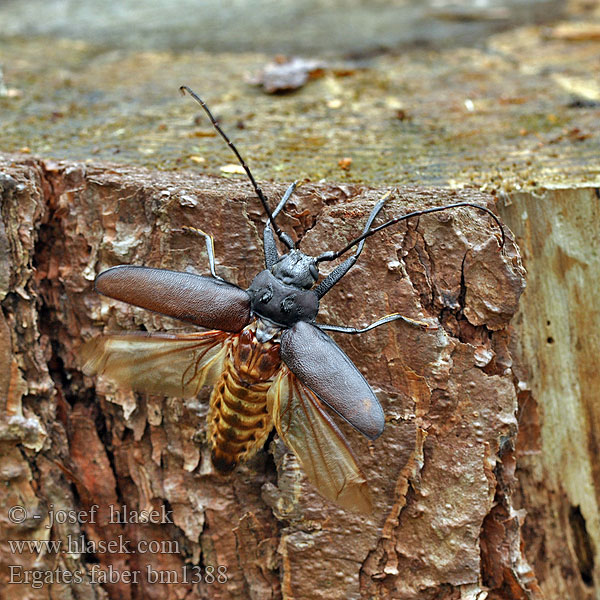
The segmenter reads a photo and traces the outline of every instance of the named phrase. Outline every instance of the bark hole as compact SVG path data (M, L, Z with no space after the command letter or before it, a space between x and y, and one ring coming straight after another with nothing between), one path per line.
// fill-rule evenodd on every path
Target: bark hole
M586 522L579 506L571 506L569 513L569 522L573 536L574 544L578 565L582 580L587 586L593 586L594 556L591 541L586 526Z

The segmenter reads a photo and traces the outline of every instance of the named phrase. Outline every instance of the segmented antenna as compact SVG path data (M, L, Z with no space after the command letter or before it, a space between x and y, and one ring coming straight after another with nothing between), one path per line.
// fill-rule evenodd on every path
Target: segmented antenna
M387 227L399 222L410 218L427 214L465 206L475 208L485 212L492 217L498 226L502 235L501 248L505 247L505 233L503 227L498 218L492 211L487 208L477 204L464 202L441 206L412 212L392 219L376 227L370 229L347 244L344 248L337 252L329 251L322 254L316 258L316 262L331 261L337 259L363 240L370 236Z
M185 85L181 85L179 89L184 96L186 91L203 109L209 118L213 126L228 145L234 154L247 175L257 195L261 202L265 212L274 231L278 238L290 249L294 249L294 244L291 238L277 226L266 197L254 178L249 168L235 146L222 129L206 104L192 89Z

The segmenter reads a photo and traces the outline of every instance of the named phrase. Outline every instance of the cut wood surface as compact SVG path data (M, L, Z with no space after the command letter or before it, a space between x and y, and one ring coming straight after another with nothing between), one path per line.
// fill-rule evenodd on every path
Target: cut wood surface
M179 85L188 84L207 101L260 179L288 182L298 179L345 181L379 187L405 184L482 187L493 192L600 185L600 138L596 130L600 114L600 60L597 40L570 41L552 36L552 28L526 27L490 37L482 48L455 48L442 52L419 50L359 60L333 58L296 94L269 95L247 82L273 60L262 54L214 54L202 52L104 52L84 42L64 40L49 46L45 40L13 40L0 44L8 96L1 98L3 151L32 153L52 158L130 163L163 169L191 169L210 174L223 174L236 161L192 98L179 96Z

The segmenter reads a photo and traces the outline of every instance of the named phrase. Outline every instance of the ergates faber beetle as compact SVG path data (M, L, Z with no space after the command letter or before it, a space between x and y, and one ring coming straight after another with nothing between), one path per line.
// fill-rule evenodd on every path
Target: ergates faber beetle
M151 333L104 335L87 342L83 350L84 372L98 374L138 391L186 398L196 396L204 385L212 386L208 419L212 463L218 472L228 473L262 447L274 425L280 437L295 454L309 479L322 495L347 509L370 513L372 507L368 485L346 440L329 415L329 408L370 439L378 438L384 427L384 415L381 405L360 371L324 331L358 334L398 319L427 329L427 324L392 313L361 329L316 323L320 300L346 274L360 256L367 237L395 223L421 215L468 205L492 215L501 232L504 247L504 231L497 217L486 207L464 202L421 210L391 219L376 227L371 225L392 193L388 193L375 204L361 234L337 252L328 251L314 258L297 249L290 236L280 230L275 221L297 186L292 183L273 212L241 155L213 117L207 106L191 89L183 85L182 92L187 91L201 106L242 165L268 217L263 234L265 269L254 278L247 290L225 281L216 274L212 237L198 229L186 228L205 238L211 277L148 267L123 265L107 269L96 278L95 289L103 295L211 330L187 334ZM319 263L337 259L355 247L354 253L319 281ZM278 253L275 235L287 249L283 256Z

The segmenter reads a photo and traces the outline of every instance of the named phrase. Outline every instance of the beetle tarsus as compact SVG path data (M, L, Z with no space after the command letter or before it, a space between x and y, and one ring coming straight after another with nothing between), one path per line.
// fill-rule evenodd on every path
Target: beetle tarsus
M358 244L357 248L354 254L339 265L321 281L315 289L316 294L320 299L342 278L357 261L364 247L365 239L362 239ZM374 220L383 207L386 201L393 195L390 190L378 201L372 210L363 229L363 234L368 232ZM332 260L324 257L330 255L327 252L320 255L316 260L317 264L321 260Z
M263 236L263 246L265 257L265 265L268 270L279 260L279 254L277 250L270 221L266 221ZM276 218L279 213L284 207L298 185L298 181L294 181L287 189L273 213L273 218ZM292 249L295 247L290 238L288 241L292 244Z

